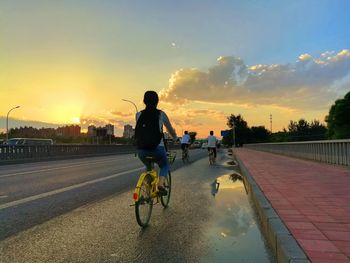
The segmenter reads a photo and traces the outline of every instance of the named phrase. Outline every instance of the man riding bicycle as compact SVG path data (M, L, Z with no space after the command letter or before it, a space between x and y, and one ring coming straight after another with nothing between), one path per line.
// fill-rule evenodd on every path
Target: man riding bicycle
M145 164L147 172L152 170L151 160L148 157L153 157L160 168L158 186L158 188L160 195L167 195L167 191L164 186L165 178L168 174L170 168L165 147L163 132L163 124L175 141L177 138L176 133L171 124L165 112L157 109L157 106L159 101L158 94L154 91L145 91L144 98L145 109L136 114L135 138L138 149L138 158Z
M188 155L188 150L190 143L191 139L188 133L188 131L185 131L183 137L181 139L181 148L184 154L184 151L185 153L186 150Z
M216 137L214 136L214 132L212 131L210 131L210 136L209 134L207 141L208 139L208 153L211 150L213 150L214 154L214 159L216 159L217 153L216 149L217 141Z

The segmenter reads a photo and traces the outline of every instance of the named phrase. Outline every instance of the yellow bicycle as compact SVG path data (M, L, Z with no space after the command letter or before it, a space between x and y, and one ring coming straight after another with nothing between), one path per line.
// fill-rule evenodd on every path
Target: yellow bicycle
M142 227L146 227L149 223L153 207L154 204L161 203L164 208L166 208L170 202L171 188L171 175L170 170L165 179L165 184L164 186L167 191L167 195L159 195L159 192L157 188L159 178L158 173L154 168L154 164L156 160L152 157L145 157L150 160L152 164L152 170L150 171L143 172L140 176L133 194L133 198L135 203L135 211L137 223ZM173 153L168 153L168 159L170 165L175 161L176 156L176 152L171 152Z

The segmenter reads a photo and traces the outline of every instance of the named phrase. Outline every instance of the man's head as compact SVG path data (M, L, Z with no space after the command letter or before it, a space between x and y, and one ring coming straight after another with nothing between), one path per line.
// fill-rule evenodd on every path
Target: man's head
M184 134L188 134L188 131L185 131Z
M147 107L152 108L156 108L159 101L158 94L154 91L146 91L144 95L144 97L143 101L146 106Z
M213 135L215 133L212 131L210 131L210 135Z

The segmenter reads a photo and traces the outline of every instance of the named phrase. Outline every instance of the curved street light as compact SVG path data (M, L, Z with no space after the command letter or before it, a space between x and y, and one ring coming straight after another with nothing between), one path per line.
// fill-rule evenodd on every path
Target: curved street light
M138 111L137 107L135 103L129 100L123 99L122 100L130 103L134 105L136 112L137 114Z
M136 119L136 115L138 111L137 107L135 103L129 100L123 99L122 98L123 101L128 102L134 105L136 111L135 115L135 119ZM135 151L135 156L136 158L137 154Z
M9 136L8 127L8 120L10 112L15 109L20 108L20 106L16 106L16 107L10 109L7 114L6 123L6 142L8 142L8 134Z

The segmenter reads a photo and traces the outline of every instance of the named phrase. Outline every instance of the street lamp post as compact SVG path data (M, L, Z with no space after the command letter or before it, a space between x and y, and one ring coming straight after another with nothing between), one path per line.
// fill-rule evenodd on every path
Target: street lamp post
M135 118L136 120L136 115L138 111L137 107L135 103L129 100L123 99L122 100L130 103L134 105L136 113L135 114ZM137 155L135 151L135 153L135 158Z
M232 131L233 139L233 143L234 149L236 147L235 138L236 134L235 136L235 125L233 121Z
M130 103L134 105L136 112L137 114L138 111L137 107L135 103L129 100L123 99L122 100Z
M9 138L8 137L9 133L8 128L8 121L9 115L11 111L20 107L21 106L17 106L13 108L8 111L6 121L6 141L7 143Z

